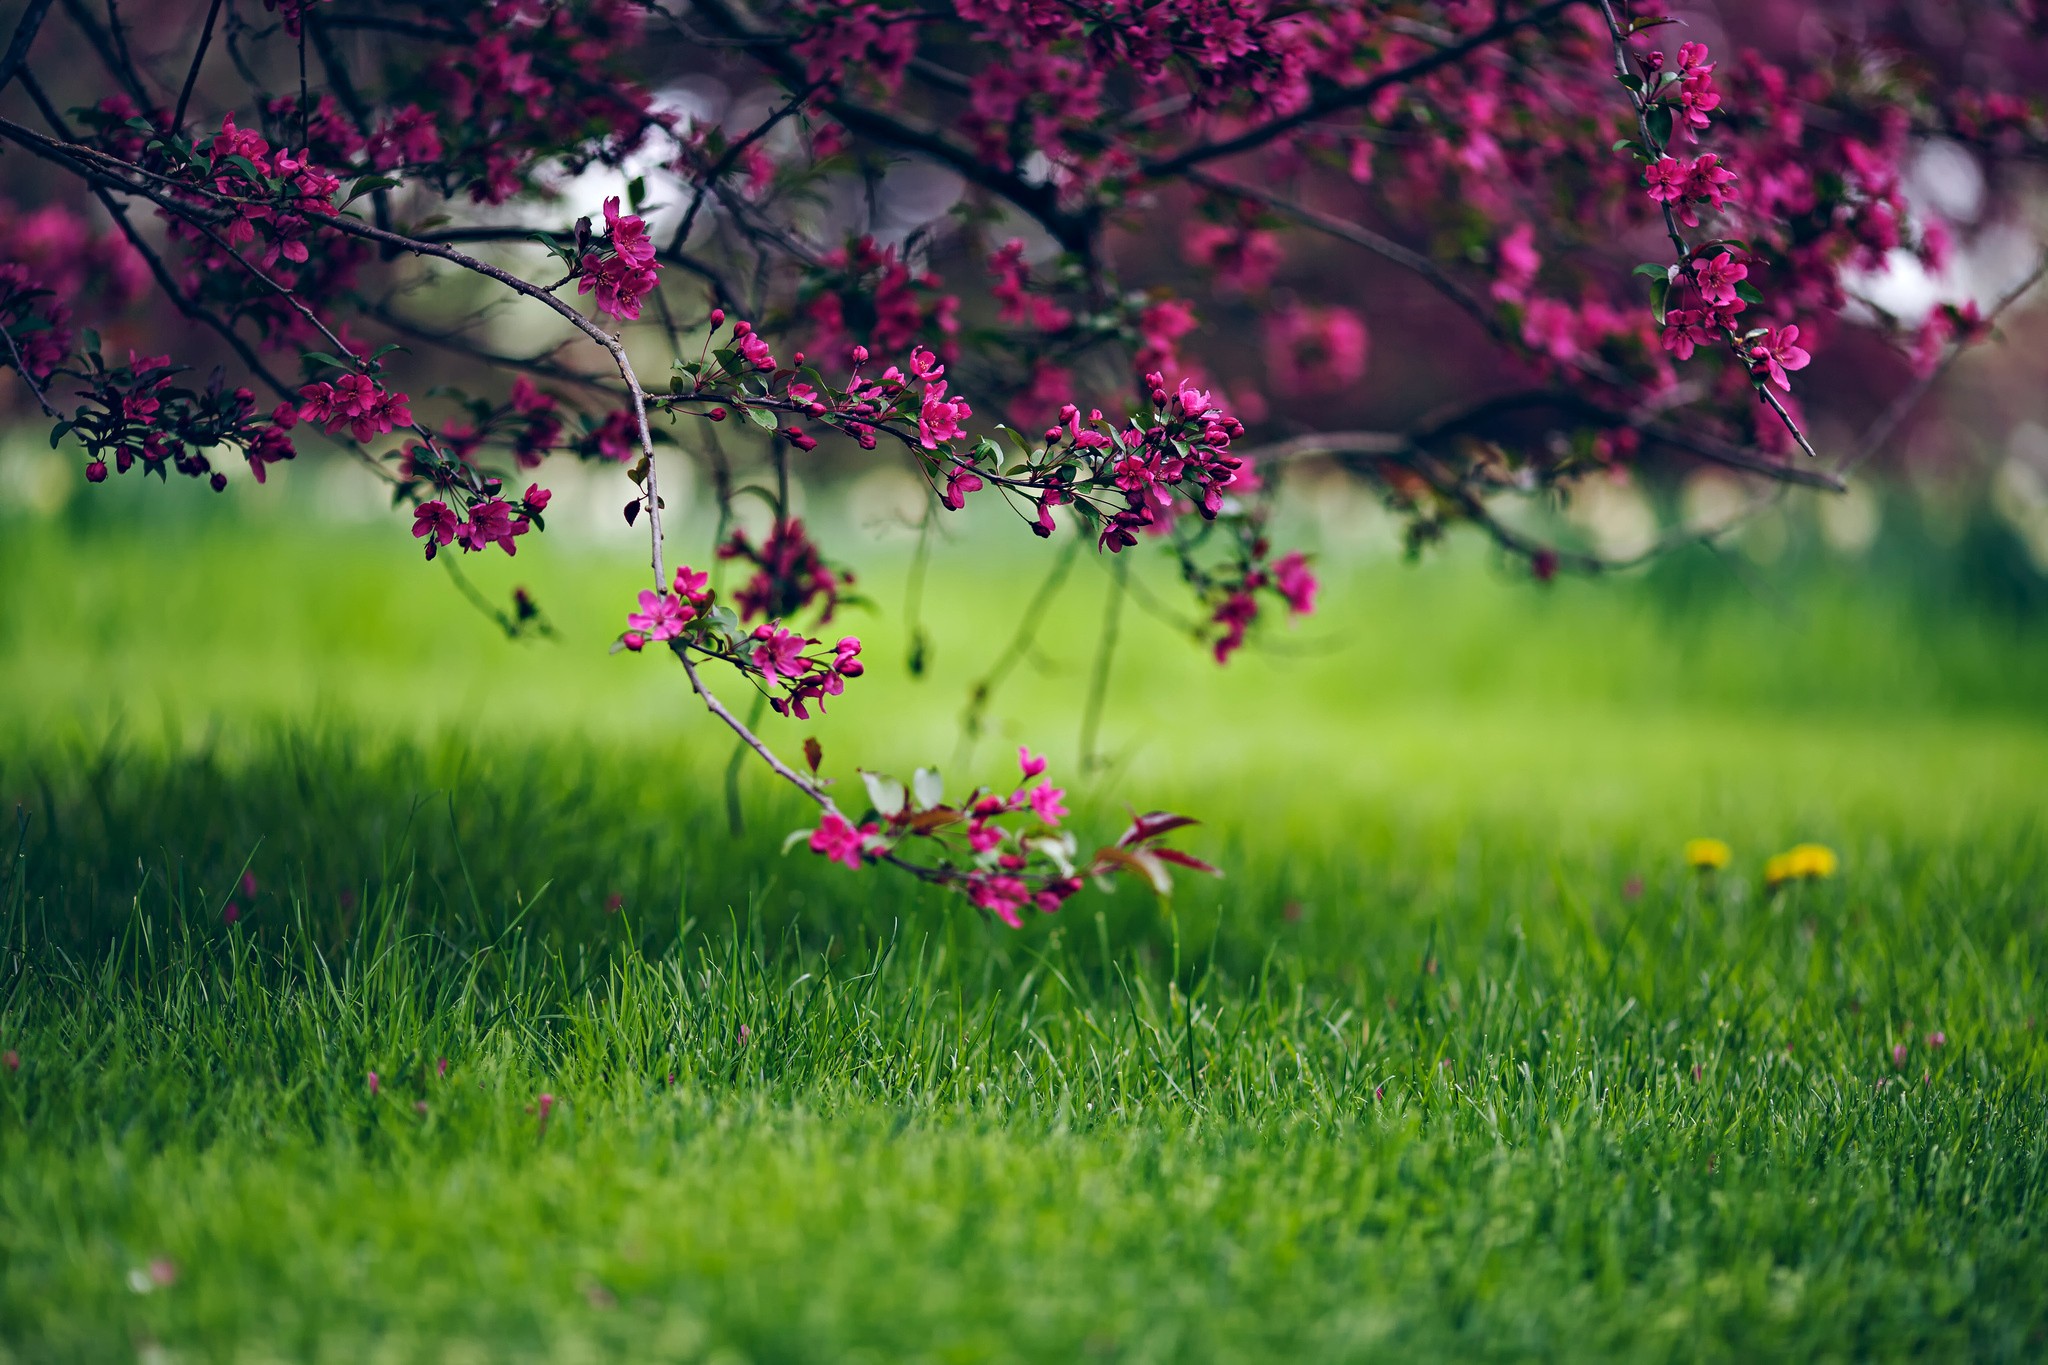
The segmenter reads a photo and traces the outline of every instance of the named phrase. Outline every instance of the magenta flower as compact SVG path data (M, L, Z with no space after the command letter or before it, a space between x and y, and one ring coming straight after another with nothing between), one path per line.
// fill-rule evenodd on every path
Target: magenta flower
M1738 296L1735 285L1748 277L1747 267L1736 261L1730 253L1723 252L1719 256L1696 265L1694 275L1697 286L1706 302L1713 305L1726 305L1737 302Z
M629 652L642 652L646 643L646 636L640 632L629 630L622 635L621 642Z
M861 647L859 637L844 637L834 645L834 659L831 666L833 671L842 677L849 678L863 676L865 667L858 657Z
M876 849L879 827L873 824L856 827L836 811L828 811L810 837L809 846L813 851L855 870L859 869L865 856Z
M1062 802L1065 789L1055 787L1048 781L1043 781L1029 792L1028 803L1038 818L1048 824L1056 824L1069 812Z
M952 440L964 434L963 421L972 415L972 409L965 399L945 397L947 386L942 379L927 385L923 395L919 421L920 444L927 450L935 449L940 442ZM949 498L952 492L949 481ZM952 503L956 510L959 503Z
M448 1072L449 1066L449 1060L444 1056L437 1058L437 1076L445 1078Z
M1047 761L1042 757L1033 755L1027 747L1019 746L1019 762L1023 777L1028 780L1044 773L1047 767Z
M1698 346L1711 346L1716 338L1711 325L1712 315L1699 310L1676 309L1666 312L1666 323L1662 336L1662 346L1680 361L1689 360Z
M667 593L657 593L651 590L642 590L636 595L640 610L628 614L628 625L647 639L658 642L672 639L682 633L683 628L697 613L679 598Z
M538 513L545 510L551 500L552 491L531 483L522 498L531 511Z
M1903 1069L1907 1059L1908 1053L1907 1045L1902 1042L1894 1045L1892 1052L1892 1058L1895 1068Z
M1677 202L1685 197L1688 178L1688 168L1676 159L1665 155L1646 169L1645 173L1650 199L1660 202Z
M674 571L672 590L694 604L701 604L711 596L708 586L708 573L682 564Z
M991 851L1003 842L1005 835L1001 828L981 819L977 818L970 823L968 833L970 848L977 854Z
M1947 1040L1944 1032L1938 1030L1928 1034L1925 1041L1930 1048L1939 1049L1946 1045Z
M955 466L949 472L946 487L940 501L950 510L962 510L966 494L985 488L984 480L972 470L963 466Z
M459 525L459 519L444 501L430 500L416 508L412 533L414 537L426 539L426 557L432 559L439 547L454 543Z
M978 907L992 912L1012 929L1022 928L1022 922L1017 912L1030 898L1027 886L1016 877L1001 874L975 873L968 880L967 891L970 901Z
M238 922L242 913L239 905L235 900L231 899L226 902L222 915L223 923L231 925Z
M494 497L470 507L469 521L456 528L455 540L466 550L479 551L495 543L509 555L516 555L515 536L527 534L531 525L525 518L513 518L511 507L501 498Z
M380 1079L377 1073L373 1070L367 1073L367 1086L369 1093L373 1096L378 1095L380 1088Z
M1290 611L1296 615L1304 615L1314 612L1319 583L1315 576L1309 569L1302 552L1291 551L1273 564L1274 585L1288 603Z
M1782 328L1768 331L1748 346L1752 373L1775 384L1782 390L1789 391L1791 387L1786 372L1805 368L1810 362L1810 353L1796 344L1801 333L1798 325L1788 325Z
M771 682L783 677L795 682L807 671L801 656L807 639L779 625L762 624L752 633L756 643L748 656L753 665Z

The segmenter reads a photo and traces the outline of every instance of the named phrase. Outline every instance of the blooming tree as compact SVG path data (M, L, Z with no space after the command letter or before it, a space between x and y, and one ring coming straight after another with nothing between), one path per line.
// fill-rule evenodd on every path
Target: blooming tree
M875 0L275 0L27 1L0 61L12 192L41 206L0 210L0 357L94 481L175 472L223 488L238 461L261 484L310 437L351 452L387 483L426 559L504 552L543 529L552 494L528 475L553 451L620 468L623 523L648 540L651 581L621 613L620 650L673 656L705 706L821 816L792 839L852 868L881 863L954 888L1008 924L1119 873L1165 888L1182 816L1139 815L1116 841L1084 855L1041 760L1022 750L1018 785L948 798L936 774L863 775L859 800L835 797L812 741L800 769L708 687L704 670L722 665L779 715L804 720L864 674L861 641L828 629L851 577L791 512L787 484L822 441L908 463L930 488L928 528L972 501L1005 503L1024 531L1116 556L1155 546L1175 564L1219 663L1273 615L1310 612L1319 589L1309 560L1268 538L1270 492L1288 460L1323 455L1376 486L1419 544L1472 523L1542 576L1609 562L1543 542L1501 509L1643 461L1721 465L1758 483L1836 489L2006 302L1944 307L1909 325L1859 299L1857 285L1905 254L1938 269L1956 244L1906 188L1912 158L1937 142L1969 151L1999 187L2048 144L2041 90L2048 23L2030 0L1959 8L1942 43L1910 41L1919 5L1729 2L1705 22L1650 0L1356 0L1294 8L1253 0L957 0L920 6ZM1427 287L1436 311L1402 319L1401 347L1454 340L1467 393L1403 431L1303 431L1300 416L1360 383L1376 351L1370 317L1343 302L1305 303L1275 285L1291 261L1328 249L1359 252ZM1808 436L1796 376L1852 326L1895 344L1912 379L1857 443L1825 452ZM709 467L720 529L687 565L664 538L663 468L686 458ZM572 340L534 352L499 348L475 322L503 305L553 315ZM948 211L908 226L890 209L905 166L941 171L959 188ZM1255 315L1251 348L1207 338L1205 317ZM772 513L765 534L736 528L735 499L753 492ZM523 593L500 619L515 632L540 619ZM764 461L773 479L737 487L738 458ZM730 593L713 587L718 564L746 574Z

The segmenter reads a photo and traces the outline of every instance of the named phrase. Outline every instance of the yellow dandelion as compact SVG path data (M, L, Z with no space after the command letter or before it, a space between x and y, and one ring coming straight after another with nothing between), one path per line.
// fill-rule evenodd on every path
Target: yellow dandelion
M1833 850L1823 845L1803 843L1770 858L1765 866L1765 878L1767 885L1774 886L1793 880L1829 878L1835 875L1839 867L1839 859Z
M1684 847L1686 861L1692 868L1703 871L1718 870L1727 866L1732 859L1732 850L1725 841L1715 838L1696 838L1688 841Z

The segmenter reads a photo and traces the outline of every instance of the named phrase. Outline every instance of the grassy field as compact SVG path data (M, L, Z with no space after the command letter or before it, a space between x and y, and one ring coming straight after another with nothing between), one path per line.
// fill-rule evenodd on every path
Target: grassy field
M1631 581L1534 588L1463 549L1416 568L1332 546L1327 613L1220 672L1142 609L1126 611L1099 780L1076 781L1077 726L1106 578L1077 568L1043 649L998 693L982 743L961 744L958 713L1047 560L939 549L924 610L937 649L927 678L906 677L901 546L877 561L870 675L820 724L774 731L786 750L815 732L832 775L937 759L955 783L1002 779L1016 742L1050 750L1090 829L1113 834L1125 802L1202 816L1187 845L1229 871L1172 899L1091 895L1015 934L925 890L776 849L802 812L748 773L745 835L729 832L722 783L730 747L657 660L603 654L635 576L626 554L542 543L480 578L489 593L531 584L561 630L555 642L504 642L403 546L403 527L244 519L234 506L143 521L121 511L0 523L0 779L11 857L1 898L0 1360L927 1361L2042 1359L2048 1346L2048 641L2041 620L1903 550L1848 564L1798 551L1737 573L1707 551ZM1767 894L1762 860L1802 839L1840 851L1840 876ZM1711 879L1683 867L1683 841L1727 838L1736 862Z

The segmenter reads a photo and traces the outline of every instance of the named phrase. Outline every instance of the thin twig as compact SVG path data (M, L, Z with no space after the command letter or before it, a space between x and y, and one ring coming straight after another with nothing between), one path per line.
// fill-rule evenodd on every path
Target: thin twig
M170 125L172 132L182 131L188 105L212 38L215 26L224 0L211 0L201 33L176 104Z

